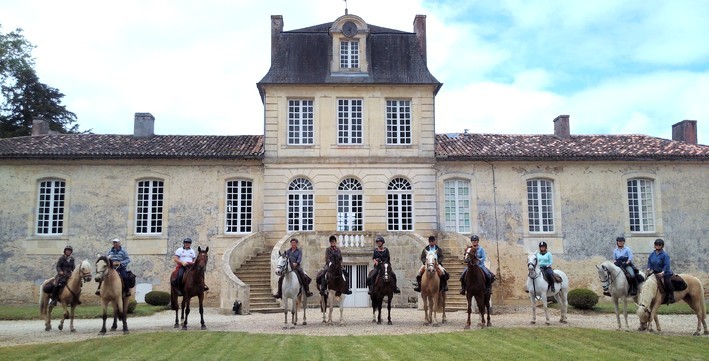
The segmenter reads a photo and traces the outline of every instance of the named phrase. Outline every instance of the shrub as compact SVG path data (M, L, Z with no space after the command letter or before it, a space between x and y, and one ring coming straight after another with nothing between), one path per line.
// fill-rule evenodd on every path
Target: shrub
M127 313L131 314L134 313L135 309L137 306L137 301L135 300L130 300L128 304Z
M598 302L599 296L591 290L582 288L571 290L568 294L568 303L575 308L580 309L593 309Z
M171 301L170 294L166 292L162 291L150 291L145 296L145 302L150 305L157 306L164 306L169 305Z

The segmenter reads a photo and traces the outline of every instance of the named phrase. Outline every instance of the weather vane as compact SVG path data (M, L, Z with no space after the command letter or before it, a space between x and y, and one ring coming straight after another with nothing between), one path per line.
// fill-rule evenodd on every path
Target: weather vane
M348 0L343 0L345 3L345 15L346 15L348 14L347 1Z

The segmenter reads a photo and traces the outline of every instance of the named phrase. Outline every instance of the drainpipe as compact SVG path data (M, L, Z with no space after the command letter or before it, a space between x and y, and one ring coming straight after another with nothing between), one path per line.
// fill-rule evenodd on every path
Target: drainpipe
M493 204L495 224L494 228L495 232L495 241L497 257L498 267L496 270L496 273L501 286L503 282L503 278L501 274L501 270L500 255L499 246L498 223L497 207L496 196L496 185L495 170L494 166L491 162L485 161L485 163L489 164L491 168L492 173L493 189Z

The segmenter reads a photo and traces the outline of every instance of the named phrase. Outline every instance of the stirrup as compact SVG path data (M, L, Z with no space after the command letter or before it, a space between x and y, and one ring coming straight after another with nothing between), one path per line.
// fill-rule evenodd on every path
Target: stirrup
M95 292L95 295L100 296L100 290L96 289L98 290Z
M348 289L344 292L343 293L348 295L352 294L352 291L349 289Z
M399 288L397 286L396 289L392 292L395 294L400 294L401 292Z

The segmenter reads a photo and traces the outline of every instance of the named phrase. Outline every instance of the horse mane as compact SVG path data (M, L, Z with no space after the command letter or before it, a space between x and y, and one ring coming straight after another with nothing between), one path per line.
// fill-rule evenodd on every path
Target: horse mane
M103 260L104 261L108 264L110 264L110 261L108 257L103 255L100 255L96 262L97 264L98 262Z
M639 307L644 307L649 308L653 300L656 295L658 290L658 286L657 281L655 277L650 277L650 275L643 285L641 292L638 298L638 303Z

